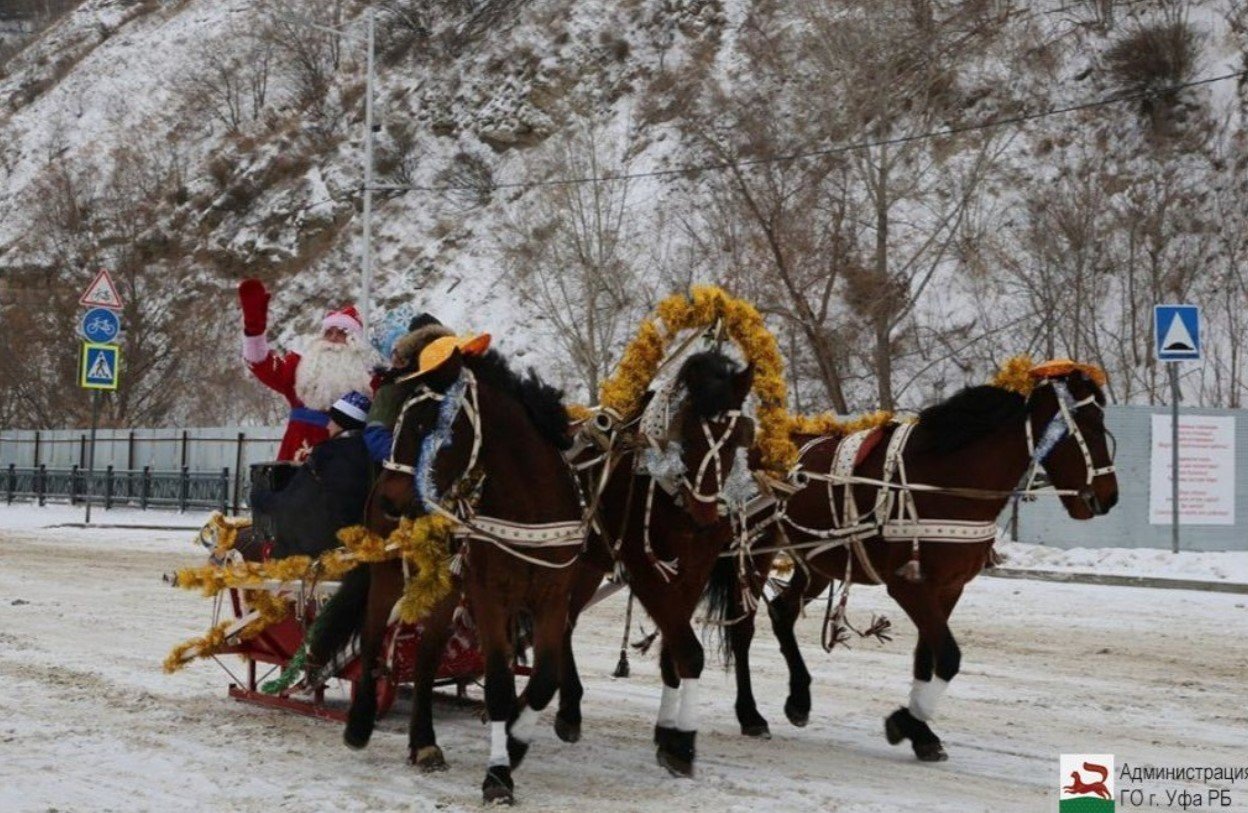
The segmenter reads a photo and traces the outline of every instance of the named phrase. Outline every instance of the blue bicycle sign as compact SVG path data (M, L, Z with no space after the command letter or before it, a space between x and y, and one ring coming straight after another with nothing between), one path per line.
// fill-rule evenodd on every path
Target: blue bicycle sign
M110 310L98 307L90 310L83 316L80 325L80 332L87 341L93 343L108 343L113 341L118 335L120 331L120 322L117 314Z

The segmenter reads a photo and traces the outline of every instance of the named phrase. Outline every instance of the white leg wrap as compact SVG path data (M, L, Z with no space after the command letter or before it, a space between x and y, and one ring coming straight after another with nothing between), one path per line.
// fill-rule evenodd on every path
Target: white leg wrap
M499 766L510 766L510 760L507 750L507 738L506 723L502 721L491 721L490 725L491 735L491 742L489 763L490 767Z
M675 728L677 723L677 717L680 695L680 687L673 688L663 684L657 725L666 728Z
M685 733L698 730L700 691L700 681L696 679L682 679L680 688L681 694L680 708L677 720L676 728Z
M924 722L928 722L934 718L940 701L943 697L950 683L937 677L930 681L913 680L909 701L909 711L917 719Z
M511 736L518 740L527 744L532 742L536 733L539 712L526 705L512 724L510 732Z

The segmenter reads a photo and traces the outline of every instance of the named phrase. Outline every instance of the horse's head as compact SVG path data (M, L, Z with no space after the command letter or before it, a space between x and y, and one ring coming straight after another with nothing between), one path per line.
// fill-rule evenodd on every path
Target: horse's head
M1063 495L1061 499L1070 516L1076 519L1087 519L1107 513L1118 501L1118 489L1113 460L1113 437L1104 423L1105 396L1089 369L1076 364L1074 370L1039 379L1028 400L1029 434L1034 462L1044 467L1055 488L1077 492L1077 496Z
M400 379L393 385L399 388L400 410L394 430L393 448L373 489L369 510L369 527L394 523L404 516L415 518L428 512L425 501L443 493L468 469L474 444L469 433L460 428L470 428L469 421L460 419L466 391L463 357L456 351L444 364L414 379Z
M738 448L747 448L753 443L754 423L740 411L753 383L753 365L743 368L722 353L708 351L693 355L685 361L677 376L677 383L685 392L684 402L674 417L671 428L673 439L679 441L684 469L681 491L687 511L698 527L707 527L718 521L725 496L725 486L736 462Z

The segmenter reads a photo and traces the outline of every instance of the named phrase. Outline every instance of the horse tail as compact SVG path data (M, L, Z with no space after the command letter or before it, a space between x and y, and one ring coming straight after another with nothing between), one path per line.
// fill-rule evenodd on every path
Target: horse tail
M1099 773L1101 777L1099 781L1104 782L1108 776L1108 770L1103 766L1088 762L1084 762L1083 765L1083 769L1090 772Z
M738 575L735 561L727 557L717 558L704 593L707 607L707 624L703 635L718 634L716 645L725 669L731 668L733 661L732 639L726 623L731 620L729 616L736 603L734 599L738 584Z

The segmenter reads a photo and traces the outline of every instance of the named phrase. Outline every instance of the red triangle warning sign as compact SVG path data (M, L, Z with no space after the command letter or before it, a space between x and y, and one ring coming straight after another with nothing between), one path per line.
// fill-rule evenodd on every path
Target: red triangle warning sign
M106 269L101 269L80 299L80 304L84 306L95 306L118 310L123 309L123 303L117 288Z

